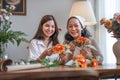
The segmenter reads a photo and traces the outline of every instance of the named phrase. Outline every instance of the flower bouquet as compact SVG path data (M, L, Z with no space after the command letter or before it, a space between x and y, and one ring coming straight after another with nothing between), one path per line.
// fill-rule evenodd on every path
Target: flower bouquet
M60 60L58 59L57 59L52 62L51 63L49 59L42 59L41 62L41 64L45 65L47 67L55 67L59 65L60 64ZM56 44L56 45L52 47L53 54L62 54L65 50L66 48L64 44Z
M60 54L64 52L66 48L67 47L63 44L55 44L57 45L53 46L52 50L54 54L55 53Z
M84 46L86 46L90 44L90 40L86 37L79 37L73 41L74 44L79 47Z
M90 39L89 39L86 37L79 37L73 41L74 44L79 47L86 47L91 48L95 50L97 49L95 47L91 45L91 43Z
M92 58L87 59L80 53L76 58L75 60L72 60L67 63L67 65L71 66L72 63L72 66L77 66L78 68L78 66L86 68L84 67L87 67L89 64L89 66L93 66L91 64L93 63L92 60L96 60L97 61L96 59L92 57ZM80 37L76 39L72 42L77 46L79 47L83 47L92 48L96 50L96 48L95 47L91 45L91 41L86 37ZM97 62L97 64L98 64L98 63Z
M75 62L75 66L78 67L86 68L87 67L98 67L98 63L97 59L93 58L91 59L87 59L81 54L80 54L76 57Z
M103 25L104 25L104 26L110 34L112 32L113 33L113 37L118 38L120 38L120 13L115 13L113 17L114 18L108 19L103 18L100 20L100 24Z

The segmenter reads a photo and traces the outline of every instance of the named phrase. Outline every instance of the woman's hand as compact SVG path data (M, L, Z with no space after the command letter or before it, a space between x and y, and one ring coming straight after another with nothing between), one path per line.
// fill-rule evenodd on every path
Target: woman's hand
M67 53L69 54L63 54L65 53L61 54L60 53L61 64L63 65L73 58L73 54Z
M90 54L90 49L85 47L83 47L80 51L81 54L86 58L91 58L92 56L91 52Z
M46 55L47 56L53 55L51 54L53 53L52 48L48 48L50 49L46 49L44 52Z
M52 55L53 51L52 52L52 48L48 48L50 49L46 49L36 60L38 62L39 62L47 56L48 56Z
M75 49L76 46L75 46L73 42L71 42L69 43L70 49L70 51L73 53Z

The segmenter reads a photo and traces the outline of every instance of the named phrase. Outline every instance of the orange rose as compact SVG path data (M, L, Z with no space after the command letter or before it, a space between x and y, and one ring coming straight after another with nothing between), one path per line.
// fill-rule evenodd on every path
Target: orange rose
M87 68L87 63L86 62L82 64L81 65L82 68Z
M87 62L85 57L81 54L77 56L76 59L79 64L82 68L86 68L87 66Z
M55 53L61 54L62 53L65 51L65 45L61 44L55 44L57 45L53 46L52 51Z
M84 37L80 37L76 39L77 42L82 45L85 45L88 40L88 38Z
M105 18L102 18L100 21L100 25L104 24L105 22Z
M112 22L110 20L106 20L105 25L104 23L105 28L109 29L112 25Z
M92 62L92 67L98 67L98 61L96 59L92 59L91 64Z

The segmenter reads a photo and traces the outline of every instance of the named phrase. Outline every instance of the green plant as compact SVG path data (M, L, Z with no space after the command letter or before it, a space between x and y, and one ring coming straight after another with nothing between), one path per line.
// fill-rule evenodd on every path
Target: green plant
M10 20L10 16L12 16L12 12L15 8L16 7L12 5L8 5L7 4L6 9L0 9L0 53L2 53L2 48L4 44L7 48L8 41L9 43L10 41L13 45L16 41L18 47L20 43L23 42L27 42L29 41L25 38L23 37L27 35L23 32L21 31L15 31L11 30L12 21Z
M60 60L55 60L52 62L51 63L49 59L42 59L40 63L45 66L48 67L55 67L59 65L60 64Z

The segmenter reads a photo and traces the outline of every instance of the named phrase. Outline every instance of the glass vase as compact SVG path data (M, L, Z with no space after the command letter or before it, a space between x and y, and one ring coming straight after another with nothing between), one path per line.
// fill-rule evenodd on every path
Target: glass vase
M0 45L0 60L4 60L8 59L8 54L6 54L6 50L5 52L6 48L6 45Z

